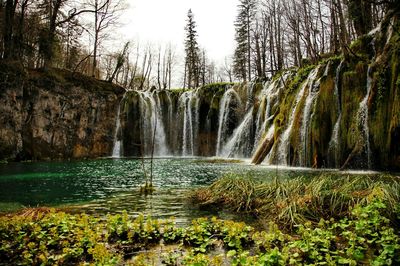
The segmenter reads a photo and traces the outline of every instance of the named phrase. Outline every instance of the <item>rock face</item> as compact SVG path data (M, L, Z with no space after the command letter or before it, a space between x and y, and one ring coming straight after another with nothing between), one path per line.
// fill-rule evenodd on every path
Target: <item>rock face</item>
M111 84L61 70L52 70L48 73L36 71L26 71L16 66L10 65L2 65L0 71L0 159L19 160L51 160L73 158L90 158L110 155L112 151L114 130L115 130L116 109L125 90Z

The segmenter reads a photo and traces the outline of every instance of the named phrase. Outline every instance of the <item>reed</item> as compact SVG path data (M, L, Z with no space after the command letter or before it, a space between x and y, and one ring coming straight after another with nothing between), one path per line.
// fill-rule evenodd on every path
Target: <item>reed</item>
M361 176L341 176L333 174L322 174L314 178L298 177L290 180L269 182L262 182L250 175L240 175L230 174L220 178L208 187L195 190L190 196L192 201L201 205L227 208L237 212L243 212L255 215L260 219L272 220L286 227L292 227L308 221L317 222L321 219L341 218L349 214L352 208L358 204L365 206L377 198L386 204L387 215L395 222L400 198L400 181L388 176L371 176L367 175Z

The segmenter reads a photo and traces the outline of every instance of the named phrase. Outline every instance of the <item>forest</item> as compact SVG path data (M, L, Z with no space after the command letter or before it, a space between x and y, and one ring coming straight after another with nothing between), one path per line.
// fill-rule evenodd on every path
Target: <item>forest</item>
M262 80L290 67L300 67L310 63L314 64L324 58L341 53L347 55L353 52L349 47L351 42L375 28L383 18L387 12L396 9L398 4L395 0L379 1L367 1L357 0L342 1L338 0L302 1L258 1L254 0L240 1L235 26L235 53L220 66L207 57L207 52L199 46L197 39L196 24L193 12L189 10L186 29L185 50L185 59L180 59L172 46L154 48L149 45L144 47L128 42L119 44L117 50L112 50L104 44L111 36L113 31L121 25L119 18L128 4L126 1L94 0L82 1L62 0L52 1L14 0L1 2L1 53L3 60L16 61L28 68L63 68L106 80L111 80L125 88L138 89L154 86L161 89L171 88L171 75L181 68L185 68L182 86L189 87L224 81L233 81Z

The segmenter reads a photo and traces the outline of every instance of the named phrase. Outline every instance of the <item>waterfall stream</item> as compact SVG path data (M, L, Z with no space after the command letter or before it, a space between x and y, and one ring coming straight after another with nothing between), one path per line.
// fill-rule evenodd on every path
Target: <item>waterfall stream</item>
M198 96L198 90L190 91L185 92L180 96L179 101L179 106L180 110L183 114L183 120L182 143L182 156L194 156L197 151L196 142L196 138L198 134L199 114L199 105L200 99Z
M321 79L324 77L327 77L329 71L330 63L329 61L325 68L324 74L315 82L311 80L308 87L308 93L305 102L303 113L302 124L300 134L301 140L302 146L301 144L300 150L301 154L299 158L300 164L302 166L306 166L309 159L308 155L309 155L308 147L309 142L310 128L310 124L312 120L312 116L315 103L319 93Z
M224 146L220 154L223 157L228 157L247 158L251 156L252 146L251 140L251 128L253 125L253 121L252 117L253 113L253 106L248 111L242 122L240 124L234 131L231 137Z
M365 96L361 102L359 106L359 109L357 114L358 124L360 126L361 130L361 135L359 139L362 143L364 151L366 155L368 169L372 168L371 167L371 153L369 136L369 132L368 117L369 119L368 110L368 100L371 92L372 82L371 66L369 64L367 74L367 92Z
M337 168L341 167L340 166L339 158L340 152L340 141L339 134L341 119L342 119L341 102L339 91L340 79L340 75L343 67L344 61L343 59L338 66L336 70L334 84L334 95L336 99L337 105L338 114L339 114L336 122L334 126L330 142L329 141L328 156L328 161L329 165L333 165ZM333 154L333 160L331 157Z
M217 138L216 155L218 156L222 155L222 148L225 143L226 139L228 138L227 134L228 124L230 118L230 114L231 114L233 110L231 110L233 102L234 103L235 103L239 106L243 105L238 94L234 89L235 88L229 88L224 94L222 98L220 103L219 114L218 131Z
M288 126L282 134L277 150L278 154L278 164L283 165L288 165L288 160L287 162L288 155L290 151L289 149L290 143L289 139L293 128L295 117L296 111L301 100L304 96L307 87L313 86L313 83L318 73L319 66L311 71L308 76L306 81L304 82L296 96L292 105L291 113L290 113L288 121Z
M118 134L122 134L121 132L121 128L120 113L121 105L124 99L126 94L125 93L118 105L115 126L116 129L114 134L113 141L113 146L112 157L115 158L120 158L121 156L122 145L121 136Z

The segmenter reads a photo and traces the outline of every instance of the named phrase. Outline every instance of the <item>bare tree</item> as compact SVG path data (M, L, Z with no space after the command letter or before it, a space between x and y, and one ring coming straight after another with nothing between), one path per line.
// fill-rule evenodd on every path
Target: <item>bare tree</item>
M159 46L158 49L157 71L157 79L156 77L158 88L164 90L171 87L172 71L172 67L173 69L175 55L173 50L171 44L170 44L164 47Z
M112 82L115 78L115 77L118 72L122 67L126 60L127 55L129 47L129 42L127 42L124 46L123 50L118 54L117 59L116 65L114 70L111 76L108 80L108 82Z
M108 0L88 0L86 4L93 12L94 21L93 22L93 55L92 76L96 76L96 70L98 66L98 52L101 41L109 37L107 31L118 24L118 19L121 11L123 10L125 3L123 0L114 0L116 1Z

